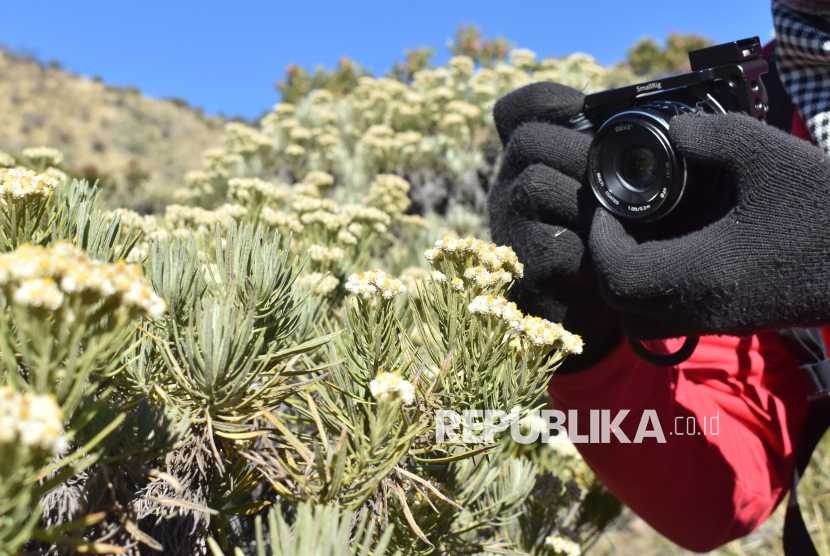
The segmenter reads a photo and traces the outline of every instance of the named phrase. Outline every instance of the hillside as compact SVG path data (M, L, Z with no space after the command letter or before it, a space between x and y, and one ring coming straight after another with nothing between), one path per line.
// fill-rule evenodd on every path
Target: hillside
M74 175L101 178L105 196L111 204L147 210L158 209L160 204L170 200L170 191L181 184L184 172L200 165L200 155L206 149L219 143L225 118L207 116L177 100L160 100L147 97L134 88L109 86L99 80L75 75L53 65L44 66L31 59L0 49L0 149L14 155L26 147L44 145L57 148L64 152L66 170Z

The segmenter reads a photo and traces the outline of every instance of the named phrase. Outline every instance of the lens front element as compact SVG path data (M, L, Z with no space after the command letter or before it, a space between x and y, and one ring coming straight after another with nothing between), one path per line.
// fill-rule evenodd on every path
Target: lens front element
M621 180L624 187L636 192L640 192L649 188L650 184L654 181L655 177L656 161L655 157L651 150L646 147L639 145L633 145L623 149L616 159L617 173Z

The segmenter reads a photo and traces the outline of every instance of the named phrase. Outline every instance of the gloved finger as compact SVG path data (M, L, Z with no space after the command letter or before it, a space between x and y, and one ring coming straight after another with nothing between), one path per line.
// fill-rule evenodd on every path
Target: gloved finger
M524 276L534 283L540 283L553 279L562 279L573 282L577 277L585 255L585 246L583 240L574 232L563 227L532 221L520 220L512 224L510 234L513 239L512 247L519 259L524 265Z
M591 190L578 181L542 164L534 164L525 169L516 179L511 190L510 206L512 211L528 219L545 223L568 226L577 231L588 231L596 203L595 198Z
M715 114L711 115L694 113L676 116L670 121L669 138L681 154L690 160L735 168L744 167L757 157L768 157L785 149L787 153L800 144L802 148L813 151L818 150L807 142L795 139L790 135L750 116L742 113Z
M600 280L612 297L608 300L621 310L626 310L625 301L630 299L635 305L642 300L658 300L666 304L679 295L677 288L679 282L695 272L699 268L712 266L706 264L707 257L718 256L697 246L708 243L698 239L699 234L711 234L716 238L720 233L716 224L685 236L669 239L638 242L620 221L600 206L595 213L589 237L589 246Z
M506 145L510 136L517 127L524 123L533 121L555 123L566 119L580 112L584 105L584 95L579 91L561 84L546 82L540 82L528 85L510 93L498 100L494 108L494 120L503 145Z
M742 113L731 113L719 115L707 115L689 114L675 117L671 121L669 136L678 151L691 161L730 168L737 174L738 202L744 204L756 195L756 190L768 186L780 189L783 178L770 178L770 157L778 157L774 170L781 172L782 176L815 174L824 176L826 159L822 150L809 142L797 138ZM762 179L750 179L757 174L762 174ZM807 192L805 202L812 195ZM771 194L781 195L779 191Z
M586 171L588 151L592 140L587 134L563 127L547 123L531 122L519 127L512 135L505 148L498 180L511 180L531 164L544 164L578 180L582 179Z

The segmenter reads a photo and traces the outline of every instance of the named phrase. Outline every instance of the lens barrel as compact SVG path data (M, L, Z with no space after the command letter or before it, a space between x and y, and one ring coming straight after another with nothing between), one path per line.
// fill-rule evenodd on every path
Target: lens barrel
M667 214L676 207L682 197L686 184L686 164L680 155L675 152L668 139L669 120L677 114L692 111L687 105L671 101L661 101L642 105L632 110L621 112L608 119L597 132L592 143L589 158L589 181L596 196L603 205L613 213L626 218L646 221L655 220Z

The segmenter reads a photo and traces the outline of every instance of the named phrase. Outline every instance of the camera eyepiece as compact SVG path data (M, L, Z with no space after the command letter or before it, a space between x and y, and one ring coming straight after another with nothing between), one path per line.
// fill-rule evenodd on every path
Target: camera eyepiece
M640 105L637 109L620 112L607 120L597 132L592 144L589 162L589 179L593 189L604 206L614 213L624 217L646 220L654 220L667 214L677 205L685 188L686 176L685 162L675 152L668 139L669 119L678 113L691 112L691 108L678 102L662 101Z

